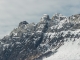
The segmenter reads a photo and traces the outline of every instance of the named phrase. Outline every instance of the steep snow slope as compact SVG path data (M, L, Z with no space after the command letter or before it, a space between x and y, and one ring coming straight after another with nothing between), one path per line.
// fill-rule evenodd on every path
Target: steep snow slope
M63 40L68 39L68 41L65 41L63 45L57 50L57 52L49 57L42 59L45 60L80 60L80 37L78 38L66 38ZM80 32L80 28L79 30L73 31L73 35L74 34L76 34ZM71 32L72 32L72 31L71 30ZM76 32L77 33L75 33L75 32Z
M75 42L71 41L65 42L63 46L62 46L56 51L58 52L53 55L47 58L42 59L45 60L80 60L80 39L76 39L76 41Z

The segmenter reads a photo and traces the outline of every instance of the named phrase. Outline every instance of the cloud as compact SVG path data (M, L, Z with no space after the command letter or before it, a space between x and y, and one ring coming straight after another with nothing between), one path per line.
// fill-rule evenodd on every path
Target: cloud
M6 32L9 31L10 31L14 28L17 27L19 22L25 20L29 22L29 23L34 22L35 22L35 23L39 21L43 14L47 13L48 14L51 16L55 13L58 12L58 13L62 13L64 15L70 16L71 15L80 13L79 9L80 11L80 2L79 4L80 0L0 0L0 30L1 28L0 33L2 35L1 31L2 33L5 29L7 31L2 34L5 35L6 35ZM6 25L6 29L5 27Z

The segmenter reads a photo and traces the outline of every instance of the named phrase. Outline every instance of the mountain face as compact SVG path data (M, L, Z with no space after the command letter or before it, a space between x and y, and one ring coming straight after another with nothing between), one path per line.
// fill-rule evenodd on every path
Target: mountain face
M75 60L78 59L80 59L80 50L79 52L80 48L80 14L70 16L70 17L63 16L63 15L58 13L54 15L53 16L50 20L49 15L45 14L43 16L37 24L33 23L31 23L29 24L28 22L24 21L20 22L18 28L16 28L11 32L9 36L5 36L4 38L0 40L0 60L54 60L52 59L57 60L59 60L61 57L62 59L60 60L68 60L70 59L66 59L70 57L68 56L71 56L70 60L73 59L74 59L74 58L72 58L76 56ZM62 58L66 57L65 59ZM51 58L48 57L52 56L51 57ZM59 51L59 55L58 53ZM78 55L75 55L76 54ZM59 56L59 59L58 58Z

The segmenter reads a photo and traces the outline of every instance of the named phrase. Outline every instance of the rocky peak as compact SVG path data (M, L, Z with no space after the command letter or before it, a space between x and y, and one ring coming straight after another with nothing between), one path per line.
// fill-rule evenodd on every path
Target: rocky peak
M41 17L41 21L47 20L51 20L50 19L48 14L44 14L42 18Z
M28 24L28 22L27 21L23 21L19 23L19 25L24 24Z
M52 20L62 20L67 19L67 17L62 15L63 14L57 13L53 15Z
M66 17L61 14L57 13L58 14L53 15L52 20L48 17L50 16L46 14L42 15L44 16L42 17L40 22L36 24L32 23L28 24L28 22L24 21L23 21L19 23L19 27L15 29L11 32L10 36L4 37L4 38L0 40L0 60L43 60L41 59L35 59L41 57L42 55L42 57L46 55L50 55L48 54L53 53L54 55L54 51L56 53L59 48L65 42L69 40L73 40L74 42L74 38L76 41L76 39L80 40L79 37L80 39L80 24L77 24L73 25L75 24L71 22L67 22L70 21L66 18L68 17ZM78 14L77 16L79 16ZM76 28L77 27L79 28Z
M19 27L23 25L29 24L27 23L29 22L23 21L19 23Z
M77 15L73 15L68 18L74 20L80 18L80 14L75 14Z
M71 24L72 23L76 25L76 24L79 25L80 23L80 14L75 14L77 15L73 15L67 18L70 20Z
M69 17L69 20L75 23L80 23L80 14L75 14L77 15L73 15Z

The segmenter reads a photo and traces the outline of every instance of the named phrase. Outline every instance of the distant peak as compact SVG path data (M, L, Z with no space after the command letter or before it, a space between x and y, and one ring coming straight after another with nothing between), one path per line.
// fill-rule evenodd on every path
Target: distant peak
M52 16L63 17L67 17L63 15L64 14L58 13L56 13Z
M75 14L77 15L73 15L68 18L71 20L76 20L76 19L80 20L80 14Z
M60 20L67 19L67 17L59 13L57 13L53 15L52 20L59 19Z

